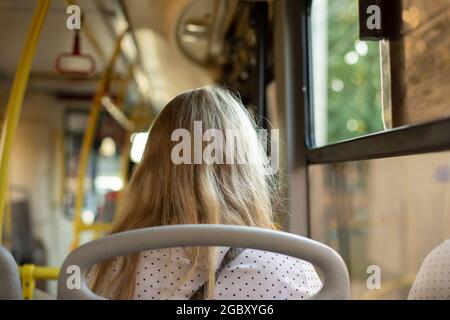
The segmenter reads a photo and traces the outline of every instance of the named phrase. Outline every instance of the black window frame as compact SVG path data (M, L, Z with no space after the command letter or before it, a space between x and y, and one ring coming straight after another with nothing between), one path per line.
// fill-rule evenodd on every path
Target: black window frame
M305 141L307 148L307 152L306 156L308 165L376 159L410 155L427 153L450 150L450 118L444 118L437 120L414 125L407 125L354 138L318 147L314 147L314 131L312 125L314 110L314 106L312 96L312 71L311 32L311 7L313 0L307 0L307 7L303 6L301 14L307 22L306 39L300 43L306 44L306 48L301 48L303 55L306 59L303 64L307 70L304 81L308 95L304 108L306 116L305 130Z

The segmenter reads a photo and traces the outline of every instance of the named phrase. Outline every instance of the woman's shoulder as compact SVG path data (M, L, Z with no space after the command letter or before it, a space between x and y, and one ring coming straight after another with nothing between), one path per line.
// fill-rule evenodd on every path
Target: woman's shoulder
M450 291L447 284L450 283L450 275L449 271L450 263L450 240L446 240L431 251L425 258L414 281L414 282L409 294L408 299L412 300L421 299L419 300L430 299L450 299Z
M218 299L305 299L318 292L322 284L312 264L303 260L280 254L271 252L251 249L245 249L232 261L226 265L218 277L217 282L217 293L216 295Z
M139 258L136 275L136 283L134 295L134 299L155 299L159 300L170 299L187 299L205 282L207 274L204 269L197 267L187 279L186 276L191 269L192 264L190 259L186 254L185 248L168 248L164 249L147 250L140 253Z

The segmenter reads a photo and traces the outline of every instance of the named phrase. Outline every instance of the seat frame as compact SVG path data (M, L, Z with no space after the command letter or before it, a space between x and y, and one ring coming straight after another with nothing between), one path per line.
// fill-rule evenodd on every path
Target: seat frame
M171 225L133 230L109 235L81 246L72 252L63 263L58 284L58 299L86 299L90 300L105 299L90 291L86 283L85 276L90 267L103 261L116 257L148 250L176 247L197 246L222 246L263 250L282 254L302 259L308 261L321 270L324 278L324 284L322 288L312 299L350 299L350 292L349 275L346 265L338 253L326 245L310 239L290 233L260 228L229 225ZM74 270L80 271L79 287L73 285Z

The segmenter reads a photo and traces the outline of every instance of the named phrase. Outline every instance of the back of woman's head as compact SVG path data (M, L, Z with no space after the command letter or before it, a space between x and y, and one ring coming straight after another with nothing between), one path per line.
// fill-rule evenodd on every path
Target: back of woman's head
M155 120L150 130L143 157L134 172L122 198L120 214L113 228L113 233L132 229L171 224L231 224L273 228L272 215L272 203L274 191L273 176L261 141L258 137L254 121L238 98L226 89L215 86L207 86L180 94L167 104ZM137 255L123 258L123 271L116 283L128 283L136 269ZM94 288L99 294L114 291L100 273L106 271L108 262L98 268L97 279L94 283ZM214 250L207 249L207 254L210 268L209 276L208 295L211 297L214 279ZM202 251L195 247L190 253L193 261L193 270ZM131 286L127 293L120 294L115 298L131 298L133 290Z
M251 117L238 99L227 90L216 86L208 86L183 93L171 100L152 124L142 160L135 170L125 193L121 218L117 227L121 229L171 224L202 223L218 223L268 227L272 227L271 185L271 174L265 153Z

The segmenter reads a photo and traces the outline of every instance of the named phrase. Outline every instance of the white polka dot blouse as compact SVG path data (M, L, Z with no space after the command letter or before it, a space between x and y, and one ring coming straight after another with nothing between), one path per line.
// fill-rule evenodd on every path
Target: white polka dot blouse
M429 253L425 259L417 275L409 294L408 299L413 300L450 300L450 240L447 240Z
M268 300L307 299L319 291L322 286L321 281L312 265L305 261L280 254L257 250L245 249L238 255L219 270L216 278L214 299L221 300L232 300L237 299L248 300ZM170 248L141 252L138 265L135 284L134 299L160 300L165 299L191 299L207 281L208 271L204 264L198 263L193 273L187 274L192 265L183 248ZM219 251L218 267L229 248L218 247ZM118 272L116 268L113 272Z

